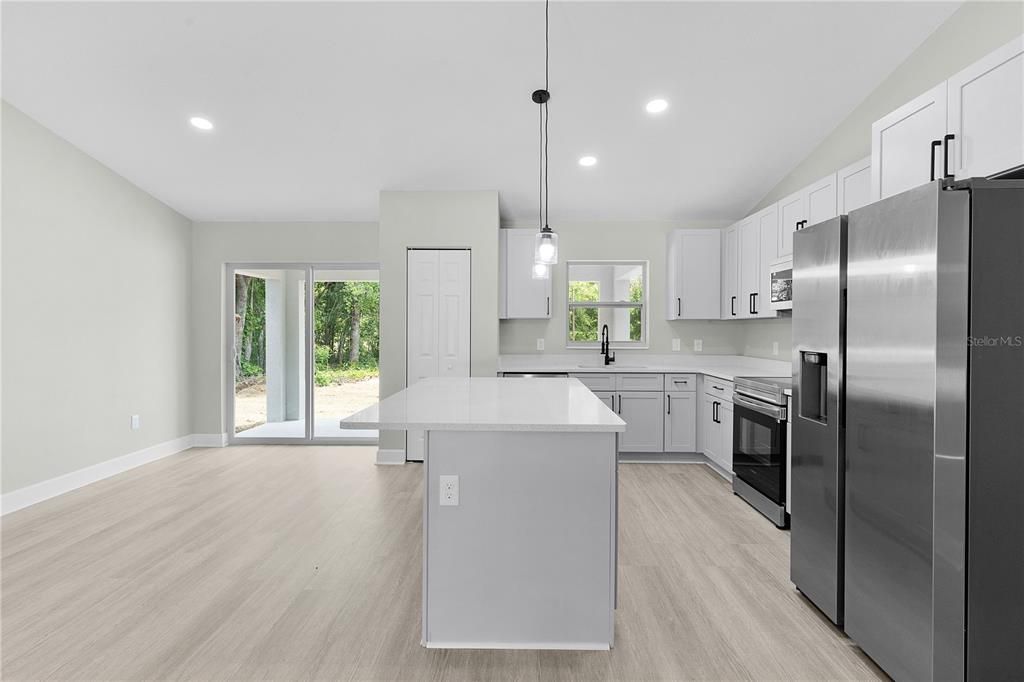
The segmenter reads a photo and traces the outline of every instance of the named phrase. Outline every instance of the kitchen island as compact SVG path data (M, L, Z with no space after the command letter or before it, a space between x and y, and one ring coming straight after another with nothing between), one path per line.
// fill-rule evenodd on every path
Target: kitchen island
M626 424L577 379L428 378L340 421L344 429L421 430L427 433L424 461L422 645L434 648L605 649L613 646L617 547L617 435Z

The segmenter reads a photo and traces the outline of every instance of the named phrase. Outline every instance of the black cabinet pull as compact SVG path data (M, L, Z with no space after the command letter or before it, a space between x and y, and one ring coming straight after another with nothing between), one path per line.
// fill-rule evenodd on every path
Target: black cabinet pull
M955 135L951 133L944 135L942 145L943 143L943 178L950 178L954 176L949 171L949 142L955 139Z
M939 140L933 140L930 144L930 181L936 180L935 157L936 148L940 146L943 143Z
M732 316L736 316L737 314L735 309L735 305L737 297L732 295L730 304L731 308L731 314Z
M667 401L667 414L671 415L671 401L672 397L671 395L667 395L666 397Z
M620 394L618 397L618 409L617 413L621 415L621 406L622 398ZM613 398L613 403L614 401L614 396Z
M720 423L718 417L718 410L719 402L715 401L713 403L713 423Z
M754 295L755 294L751 293L748 298L748 310L750 314L755 314L754 305Z
M550 297L547 297L546 302L547 315L550 317L551 313L550 304Z
M681 298L677 298L677 317L681 317Z
M758 315L757 304L757 298L758 294L753 292L752 296L753 300L753 308L752 313L756 315L757 313Z

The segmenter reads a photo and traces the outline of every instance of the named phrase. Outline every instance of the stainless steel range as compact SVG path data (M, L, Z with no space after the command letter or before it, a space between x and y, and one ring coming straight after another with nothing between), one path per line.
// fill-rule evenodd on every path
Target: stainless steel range
M792 380L787 377L736 377L734 384L733 466L734 472L733 491L780 528L788 527L789 517L786 511L787 397L785 392L791 388Z

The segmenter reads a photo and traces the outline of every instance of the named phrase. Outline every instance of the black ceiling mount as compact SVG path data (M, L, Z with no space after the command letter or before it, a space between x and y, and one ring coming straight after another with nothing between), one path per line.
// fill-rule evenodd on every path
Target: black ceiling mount
M534 91L531 97L533 102L539 104L543 104L547 102L550 98L550 94L548 90L543 89L539 89Z

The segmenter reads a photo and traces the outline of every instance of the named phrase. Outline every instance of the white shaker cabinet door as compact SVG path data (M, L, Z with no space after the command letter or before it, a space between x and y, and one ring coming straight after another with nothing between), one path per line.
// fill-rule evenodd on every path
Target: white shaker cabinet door
M953 138L943 152L950 155L951 173L959 179L989 175L1024 164L1024 36L1020 36L948 80L948 129Z
M738 315L738 226L735 225L724 230L722 237L721 266L721 319L735 319Z
M755 283L753 302L753 317L761 318L778 317L778 312L770 307L771 294L770 264L779 257L778 250L778 236L777 205L773 204L755 215L758 243L758 254L756 264Z
M712 395L705 394L701 395L702 402L700 416L700 436L704 454L715 463L719 462L721 447L721 439L719 425L716 419L716 405L719 401Z
M760 235L755 217L752 216L740 222L738 229L737 269L739 283L735 308L737 313L736 317L741 319L750 318L755 316L754 310L756 294L760 291L759 283L760 263Z
M697 452L697 394L693 392L666 392L665 397L666 406L665 425L665 443L664 447L666 452Z
M793 248L793 233L802 226L807 216L807 192L805 188L782 199L777 203L779 240L778 249L780 257L792 254Z
M504 251L501 255L503 268L505 299L505 319L546 319L551 317L551 277L544 279L534 279L533 274L535 239L537 231L532 229L502 229L501 234Z
M807 189L807 209L806 222L802 227L813 225L835 217L837 213L837 174L833 173L810 185ZM792 243L788 253L792 253Z
M842 169L837 172L836 191L837 215L844 215L871 202L871 157L867 157Z
M664 452L664 392L618 392L617 397L617 412L626 423L626 430L619 436L619 452Z
M615 400L615 393L608 391L593 391L594 395L600 399L608 408L614 411L616 407Z
M720 436L720 443L721 453L720 462L723 469L732 474L733 469L733 420L734 412L733 403L722 401L718 409Z
M872 124L872 160L871 164L872 184L872 200L882 199L929 182L932 178L932 170L938 178L942 172L941 144L946 132L947 90L945 81Z

